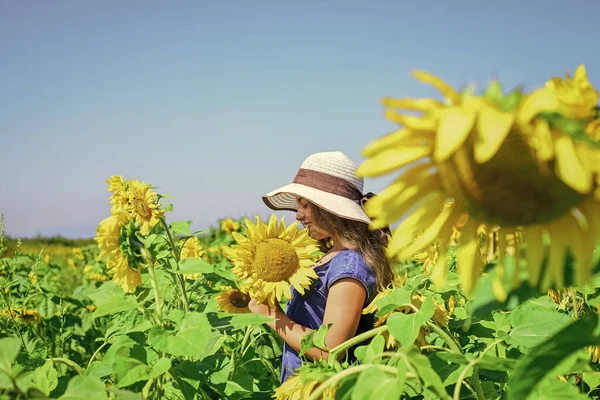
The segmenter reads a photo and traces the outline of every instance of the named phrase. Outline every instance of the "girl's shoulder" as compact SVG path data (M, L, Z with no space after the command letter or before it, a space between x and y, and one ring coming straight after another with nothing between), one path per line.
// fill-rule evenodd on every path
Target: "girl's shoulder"
M351 278L359 281L365 288L367 292L367 300L371 300L376 295L376 278L375 271L365 262L361 253L354 250L345 249L341 251L330 261L325 277L326 288L328 288L337 281L343 278Z

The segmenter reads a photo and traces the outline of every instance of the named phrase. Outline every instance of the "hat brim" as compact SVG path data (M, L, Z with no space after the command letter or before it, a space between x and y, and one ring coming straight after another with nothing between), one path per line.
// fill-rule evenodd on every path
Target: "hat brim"
M367 216L358 202L347 198L300 184L292 183L275 190L262 196L264 203L270 208L274 210L284 210L297 212L297 204L296 195L302 197L329 212L339 217L370 224L372 220Z

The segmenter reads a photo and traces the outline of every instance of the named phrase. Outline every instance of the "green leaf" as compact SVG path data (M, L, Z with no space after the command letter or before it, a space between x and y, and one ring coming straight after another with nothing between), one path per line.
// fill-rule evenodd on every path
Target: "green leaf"
M371 388L372 396L367 399L388 400L395 400L399 399L402 393L398 389L397 380L388 378L382 381L377 383L373 382L373 386L375 387L374 392Z
M136 298L132 295L126 295L124 291L119 287L111 283L105 283L95 292L88 295L92 300L97 309L93 313L93 318L98 318L102 316L108 315L133 309L137 307L137 303Z
M164 327L154 327L148 333L148 343L157 350L176 356L184 356L199 357L205 354L211 333L211 326L206 316L196 312L191 312L184 317L180 325L178 330L173 333L166 331Z
M112 387L106 389L113 397L111 397L111 400L114 398L116 400L144 400L142 396L140 394L125 390Z
M416 371L422 381L425 388L433 391L439 398L448 398L448 396L443 383L440 377L434 369L433 369L429 360L426 356L422 354L413 345L406 353L409 361Z
M216 315L220 318L212 322L212 327L220 329L239 329L244 328L248 326L255 325L260 325L264 324L273 320L273 318L268 317L258 314L234 314L220 313Z
M68 384L65 393L59 397L59 400L103 400L107 399L104 383L99 379L82 375L78 375L71 379Z
M478 362L478 367L482 369L495 371L508 372L513 370L517 364L517 360L496 357L488 354L485 354ZM470 363L472 359L468 359L462 354L451 353L445 352L441 352L436 355L443 360L456 364L465 365Z
M351 400L369 400L373 398L380 398L373 396L373 389L381 384L381 381L385 379L386 375L377 367L370 367L359 374L357 381L352 392Z
M171 229L174 233L175 235L188 236L192 236L191 230L190 230L192 222L192 220L188 220L184 221L174 221L169 224Z
M126 387L138 382L152 379L165 373L171 367L171 363L170 359L164 357L158 360L153 366L149 366L137 359L128 357L117 358L115 365L115 374L118 378L117 387L122 388Z
M195 258L185 258L179 262L179 270L170 270L171 272L179 274L204 273L203 274L211 273L215 270L214 266L205 261L201 259Z
M412 292L413 291L404 286L402 287L393 289L389 294L382 298L377 301L377 306L378 310L375 315L377 316L381 316L393 311L398 308L404 305L411 303Z
M12 372L12 365L19 353L21 348L21 341L17 338L11 337L0 339L0 371L5 373L10 376Z
M521 351L525 351L540 344L549 338L572 321L569 316L551 308L554 307L554 303L550 304L546 303L546 298L542 301L528 301L511 312L509 320L513 328L509 335L509 343L519 347Z
M533 392L541 381L548 375L553 373L553 368L558 365L566 358L576 351L587 346L600 345L600 328L598 324L598 315L594 313L587 315L583 318L572 323L561 330L545 341L534 348L525 356L520 359L518 364L511 376L508 393L509 399L525 399L529 393Z
M584 372L583 375L583 379L586 384L592 389L593 389L600 386L600 372L593 371L591 372Z
M559 381L557 378L553 377L552 378L544 379L539 385L536 390L526 397L527 400L562 400L566 399L571 400L585 400L590 398L579 392L578 388L569 383Z
M380 354L384 351L385 347L385 338L380 334L376 335L368 345L360 346L355 349L354 353L358 360L362 363L370 363L374 356Z
M321 325L316 332L314 336L314 342L315 346L320 349L325 351L329 350L326 344L326 336L328 332L328 331L332 325L330 322L329 324L325 325Z
M34 372L35 376L36 387L39 390L47 396L48 396L53 389L57 387L58 381L58 373L54 367L53 361L47 359L43 366L38 367Z
M388 317L387 324L391 335L404 347L409 347L413 345L418 336L421 326L427 322L434 314L435 306L431 297L427 297L423 303L421 309L417 312L410 314L405 314L398 312L393 313Z

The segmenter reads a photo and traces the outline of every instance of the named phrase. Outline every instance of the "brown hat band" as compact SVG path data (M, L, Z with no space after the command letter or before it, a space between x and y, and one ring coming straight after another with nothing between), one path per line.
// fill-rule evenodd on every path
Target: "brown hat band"
M342 178L334 176L318 171L300 168L297 174L293 181L295 183L300 184L319 190L353 200L358 201L363 197L363 194L350 182Z

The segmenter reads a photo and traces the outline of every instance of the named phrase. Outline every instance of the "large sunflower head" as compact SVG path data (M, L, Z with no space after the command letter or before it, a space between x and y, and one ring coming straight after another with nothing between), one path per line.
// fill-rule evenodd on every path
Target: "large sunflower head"
M229 286L221 286L221 292L216 295L217 305L220 310L229 313L250 313L248 306L250 299L249 295L240 291Z
M234 265L233 270L244 282L242 290L247 291L251 296L259 301L267 300L273 306L277 300L291 297L290 284L301 294L309 287L311 280L317 277L315 272L311 267L313 263L313 254L318 251L318 243L308 236L307 230L298 231L298 222L292 223L286 228L283 219L278 223L275 215L272 215L267 224L263 223L258 215L256 225L246 219L246 236L233 232L233 237L238 242L227 250L227 255Z
M131 180L128 184L128 199L132 208L132 212L136 221L140 226L140 231L142 235L147 235L151 228L159 222L164 215L164 211L160 207L158 203L158 194L151 189L151 185L140 182L137 180Z
M372 228L380 228L401 219L388 248L388 255L408 259L425 250L438 238L440 243L439 257L432 273L440 284L443 280L446 263L445 257L454 229L458 229L460 238L456 253L458 270L464 289L470 292L482 269L484 257L479 248L478 227L482 224L502 227L499 246L500 260L496 268L495 294L500 299L507 296L502 283L503 276L504 234L520 231L528 247L527 258L531 284L537 284L544 256L544 237L551 237L549 274L543 285L562 285L563 258L569 246L578 259L577 282L584 282L590 275L589 263L594 241L600 237L600 208L593 194L595 171L588 160L600 155L600 149L580 140L586 124L577 124L561 113L560 105L553 91L545 87L528 95L517 89L505 95L499 82L493 82L480 97L471 91L460 93L435 76L420 71L415 73L416 78L439 89L444 97L443 101L432 99L384 99L387 119L400 124L402 128L367 145L362 151L367 159L358 169L358 175L373 177L401 169L402 173L391 185L366 204L366 211L373 218Z

